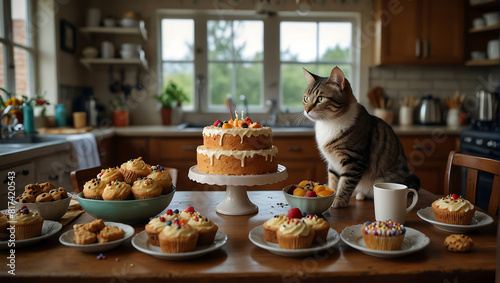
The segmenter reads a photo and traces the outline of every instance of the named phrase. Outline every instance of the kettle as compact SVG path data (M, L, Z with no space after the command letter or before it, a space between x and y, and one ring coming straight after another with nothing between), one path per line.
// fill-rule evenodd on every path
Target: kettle
M431 95L427 95L421 99L421 103L417 107L415 113L416 116L415 119L418 124L425 125L438 125L443 124L443 119L439 99L435 98Z
M494 93L492 93L486 90L482 89L476 93L477 105L477 120L483 122L490 122L496 120L497 98Z

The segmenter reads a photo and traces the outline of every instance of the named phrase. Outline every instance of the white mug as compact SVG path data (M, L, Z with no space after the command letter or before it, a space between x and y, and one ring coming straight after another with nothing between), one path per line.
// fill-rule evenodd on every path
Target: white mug
M114 44L108 41L103 41L101 45L101 58L114 58Z
M374 193L374 197L375 217L376 221L382 221L391 220L404 225L407 213L415 206L418 200L418 195L415 189L409 189L406 185L393 183L378 183L373 185ZM407 208L407 198L409 192L413 192L413 199L411 205Z

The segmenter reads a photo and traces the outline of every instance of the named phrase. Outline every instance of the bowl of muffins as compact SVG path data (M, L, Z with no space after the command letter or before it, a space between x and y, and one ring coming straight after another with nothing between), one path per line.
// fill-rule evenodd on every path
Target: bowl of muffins
M84 210L92 216L103 220L130 224L143 222L147 221L163 210L170 204L176 189L172 182L172 178L166 169L160 165L154 166L146 164L140 156L139 158L129 160L118 167L104 169L95 177L85 183L83 187L83 191L77 195L77 199Z
M57 221L67 212L72 196L72 194L67 192L63 187L56 188L51 182L40 183L26 185L23 193L16 198L15 203L16 210L25 206L30 210L37 211L43 219Z
M283 193L285 198L292 208L299 208L301 211L311 215L320 215L331 206L335 197L335 190L334 190L319 182L304 180L298 184L290 185L283 188Z

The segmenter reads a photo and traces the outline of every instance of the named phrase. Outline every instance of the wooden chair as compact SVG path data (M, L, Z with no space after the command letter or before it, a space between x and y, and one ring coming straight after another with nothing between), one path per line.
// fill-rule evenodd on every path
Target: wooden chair
M70 175L74 190L74 192L78 193L82 191L85 183L93 178L95 178L102 168L101 165L97 167L93 167L91 168L72 171ZM171 175L173 185L176 185L178 176L178 169L174 168L164 167L167 172Z
M478 176L478 172L482 171L490 173L494 175L493 184L489 200L488 210L487 212L490 216L495 217L497 216L497 211L499 206L500 188L499 178L500 170L500 161L491 159L473 156L455 152L456 151L451 151L449 155L445 175L444 191L446 195L453 193L460 193L460 188L456 186L452 186L453 181L452 176L452 170L454 166L467 168L466 199L470 201L471 203L476 204L476 199Z

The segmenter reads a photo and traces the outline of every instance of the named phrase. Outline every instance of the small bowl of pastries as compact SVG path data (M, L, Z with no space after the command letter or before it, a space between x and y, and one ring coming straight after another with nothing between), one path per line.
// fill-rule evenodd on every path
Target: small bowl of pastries
M283 193L285 198L292 208L298 208L302 211L310 215L320 215L329 208L332 204L336 194L335 190L328 187L326 185L319 182L305 180L297 184L292 184L283 188Z
M68 192L62 187L57 188L52 184L48 182L25 185L25 191L15 199L15 206L17 210L24 206L25 206L30 210L37 211L43 219L57 221L67 212L70 202L72 198L72 194Z

